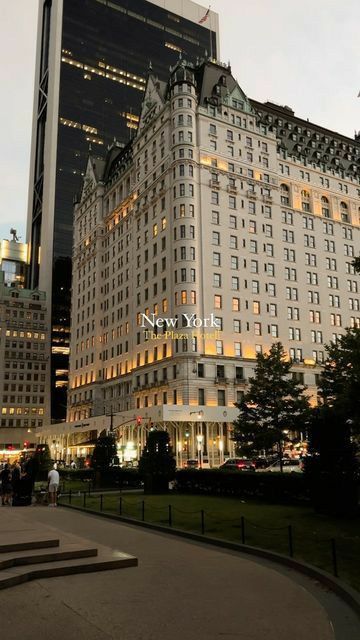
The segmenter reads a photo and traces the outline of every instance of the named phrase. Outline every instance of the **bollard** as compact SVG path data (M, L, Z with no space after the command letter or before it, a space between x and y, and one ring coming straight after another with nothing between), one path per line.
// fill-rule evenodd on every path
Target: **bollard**
M83 496L83 508L86 508L86 491L84 491Z
M335 577L338 577L337 555L336 543L335 539L331 539L332 562L333 564L333 573Z
M201 533L204 534L205 532L205 517L204 510L201 510Z
M145 502L143 499L142 504L142 520L144 523L145 519Z
M172 506L170 505L168 505L168 523L169 527L172 527Z
M290 557L293 557L294 555L293 542L293 534L292 525L288 525L288 539L289 553Z
M119 515L122 515L122 496L120 496L119 499Z
M245 544L245 520L244 516L241 516L241 538L242 544Z
M100 511L103 511L103 494L101 494L100 497Z

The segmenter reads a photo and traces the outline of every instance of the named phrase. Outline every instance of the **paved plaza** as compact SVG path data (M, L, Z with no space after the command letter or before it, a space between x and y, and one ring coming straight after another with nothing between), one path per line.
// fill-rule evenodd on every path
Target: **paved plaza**
M278 571L242 556L162 534L61 508L30 507L25 509L0 509L0 522L11 533L11 521L15 529L22 522L25 530L41 529L47 535L63 533L80 536L92 543L101 544L138 557L140 566L105 572L43 579L1 591L0 614L2 635L9 640L44 638L48 640L97 640L101 639L142 640L222 640L235 638L251 640L309 640L334 640L334 632L326 611L316 598L300 583Z

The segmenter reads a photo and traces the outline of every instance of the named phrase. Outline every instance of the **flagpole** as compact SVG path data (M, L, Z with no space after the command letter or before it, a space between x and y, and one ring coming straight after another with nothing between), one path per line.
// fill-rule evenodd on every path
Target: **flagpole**
M209 10L210 28L210 32L209 30L210 36L210 55L211 61L213 58L213 52L212 35L212 27L211 10L211 5L209 5Z

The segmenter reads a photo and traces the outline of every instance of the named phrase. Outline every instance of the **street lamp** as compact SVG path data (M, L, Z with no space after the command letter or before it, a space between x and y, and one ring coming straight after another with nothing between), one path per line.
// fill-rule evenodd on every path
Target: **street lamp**
M203 442L203 435L201 434L199 434L195 437L197 438L198 448L198 458L199 468L202 469L203 459L202 461L203 456L203 452L202 448Z

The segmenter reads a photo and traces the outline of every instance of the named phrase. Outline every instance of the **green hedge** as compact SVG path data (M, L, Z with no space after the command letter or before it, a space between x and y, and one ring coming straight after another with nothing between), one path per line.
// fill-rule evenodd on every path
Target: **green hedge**
M82 469L77 469L59 468L58 470L60 477L60 481L85 481L83 480L94 481L95 473L93 469L86 468Z
M202 494L228 496L234 496L245 499L249 498L268 502L289 504L309 502L310 494L307 481L303 474L297 473L273 473L236 472L217 470L181 470L176 472L176 489L182 493Z

